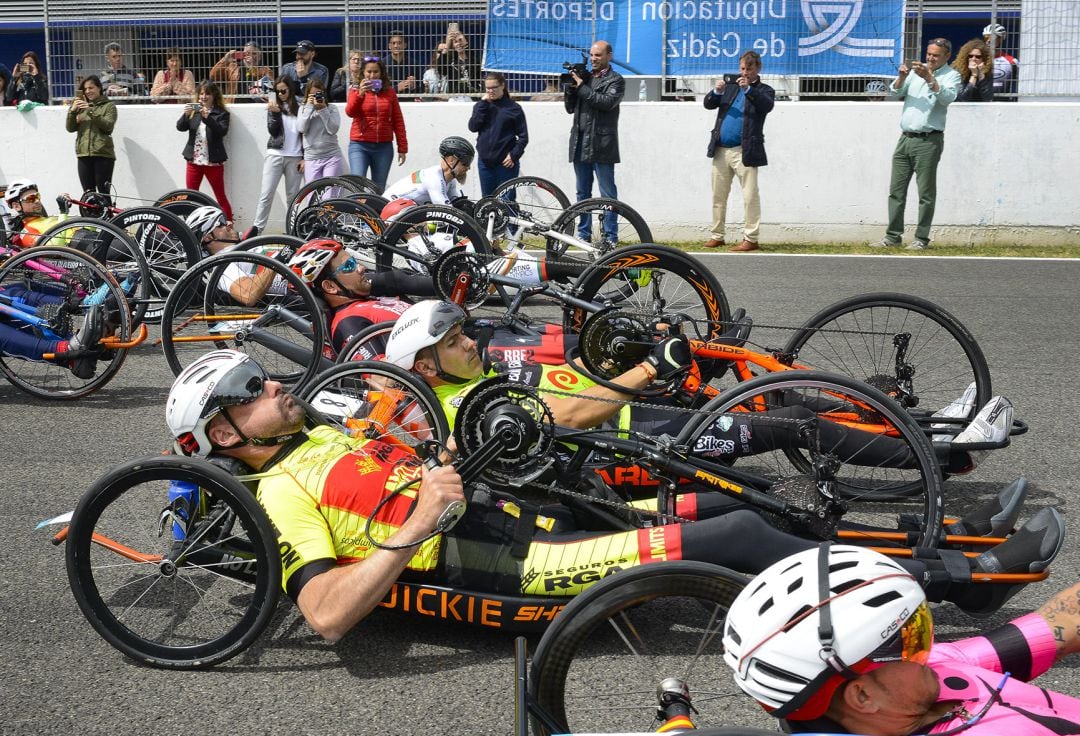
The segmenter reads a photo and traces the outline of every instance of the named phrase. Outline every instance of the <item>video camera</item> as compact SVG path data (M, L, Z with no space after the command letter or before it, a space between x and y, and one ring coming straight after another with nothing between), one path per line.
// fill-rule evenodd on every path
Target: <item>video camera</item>
M587 69L588 56L582 51L582 61L578 63L564 62L561 67L567 72L560 74L560 85L564 88L575 85L571 74L576 73L583 83L587 82L591 77L591 72Z

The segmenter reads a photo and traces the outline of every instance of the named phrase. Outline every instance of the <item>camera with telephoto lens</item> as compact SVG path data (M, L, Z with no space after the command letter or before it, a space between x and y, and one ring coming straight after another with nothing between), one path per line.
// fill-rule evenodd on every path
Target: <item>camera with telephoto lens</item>
M561 67L567 72L560 74L560 85L565 89L574 85L574 80L571 74L576 74L584 83L588 82L591 77L591 72L587 69L588 56L582 52L582 61L578 63L564 62Z

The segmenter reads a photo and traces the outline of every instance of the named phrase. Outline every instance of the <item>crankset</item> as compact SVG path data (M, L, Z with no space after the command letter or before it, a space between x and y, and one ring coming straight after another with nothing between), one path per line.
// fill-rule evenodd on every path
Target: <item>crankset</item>
M471 456L483 453L490 446L493 438L499 438L499 452L480 473L482 478L492 485L523 484L538 477L553 464L554 424L551 410L533 389L511 383L508 375L486 379L470 391L459 408L455 425L454 436L459 456L467 463Z
M488 231L488 238L493 241L504 236L507 232L512 211L510 202L491 196L479 199L475 206L473 215Z
M467 250L465 246L458 246L448 250L440 255L431 268L436 294L441 299L458 303L467 310L475 309L483 304L489 293L490 280L485 257ZM463 300L458 294L464 290Z
M586 369L593 375L610 380L632 368L646 358L656 342L652 338L654 331L641 318L615 308L608 308L591 315L586 321L579 335L579 355Z

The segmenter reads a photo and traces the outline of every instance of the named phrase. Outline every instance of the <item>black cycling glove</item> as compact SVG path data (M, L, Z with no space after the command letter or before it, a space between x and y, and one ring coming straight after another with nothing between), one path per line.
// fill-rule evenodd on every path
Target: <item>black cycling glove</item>
M645 359L656 371L656 380L666 381L671 379L691 365L692 359L689 341L685 336L680 335L667 338L655 346Z

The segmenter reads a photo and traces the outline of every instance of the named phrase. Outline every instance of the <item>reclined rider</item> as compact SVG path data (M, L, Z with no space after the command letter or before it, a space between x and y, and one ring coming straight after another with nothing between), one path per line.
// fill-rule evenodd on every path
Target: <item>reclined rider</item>
M478 490L458 526L442 534L436 522L450 503L465 500L461 478L451 465L428 470L411 452L373 440L351 438L326 425L305 429L306 409L246 355L224 349L194 361L176 378L167 400L166 421L182 453L204 457L212 453L237 459L260 473L257 495L279 533L279 544L292 552L284 558L283 585L315 632L336 641L374 609L398 578L479 591L520 595L575 595L589 583L569 583L555 572L573 564L626 568L660 559L700 559L752 573L785 556L813 547L815 543L775 529L751 510L726 510L717 516L717 494L690 494L680 506L680 514L695 506L698 520L645 530L591 532L576 527L568 508L558 505L536 508L493 489ZM1059 550L1064 530L1057 514L1040 527L1025 526L1004 543L971 559L965 572L949 571L940 559L903 560L901 564L928 587L928 595L977 611L995 610L1018 586L972 584L972 574L989 570L1023 572L1045 569ZM382 545L405 546L394 550L377 547L364 531L370 516L372 534ZM993 515L980 508L968 520L973 527ZM1002 522L1011 526L1020 508L1016 503ZM737 545L716 543L730 537L753 541Z

